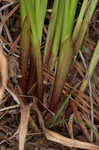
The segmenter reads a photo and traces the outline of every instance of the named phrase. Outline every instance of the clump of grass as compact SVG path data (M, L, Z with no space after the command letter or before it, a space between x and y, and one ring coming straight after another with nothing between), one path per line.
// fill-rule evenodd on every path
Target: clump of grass
M31 64L30 69L34 66L36 71L37 79L37 88L38 98L41 100L43 100L43 90L42 73L42 61L40 48L41 44L42 37L42 33L44 22L46 12L47 2L49 1L45 0L44 2L39 0L30 0L28 1L24 0L20 0L21 7L21 11L22 25L24 21L24 26L22 34L22 42L21 48L22 46L24 56L22 60L23 74L22 74L24 78L23 77L24 82L26 82L26 78L27 72L26 74L27 68L26 70L27 64L27 60L30 59ZM26 21L29 25L29 30L27 26L25 26L25 23L26 17L28 20ZM30 29L32 32L32 33L29 31ZM25 37L29 39L27 39L23 38ZM26 83L25 85L24 89L26 87ZM32 43L32 47L31 49L31 45ZM33 65L34 63L35 65L35 66Z
M82 45L85 35L86 32L94 11L98 2L98 0L94 1L92 0L89 4L87 0L83 1L82 7L76 24L74 27L74 22L76 10L78 2L78 0L72 0L70 1L64 1L63 13L64 15L60 17L63 17L62 28L61 33L60 37L61 36L59 47L59 58L57 70L56 75L55 82L52 95L51 102L51 110L54 111L56 107L57 103L58 105L59 100L66 77L67 76L73 62L74 55L77 55L79 49ZM54 54L54 52L51 52L51 54ZM56 58L57 54L55 54L55 56ZM85 8L89 7L88 8L88 9ZM54 61L54 63L56 62ZM54 66L54 64L52 65Z
M77 0L54 0L53 4L52 13L49 25L48 30L45 46L43 59L42 61L41 51L40 46L41 48L42 38L42 33L46 11L48 1L47 0L43 1L39 0L30 0L28 1L24 0L20 0L21 8L22 28L23 26L22 37L23 44L21 46L23 50L24 55L23 60L23 76L26 76L22 79L25 80L26 78L27 63L29 58L30 60L30 71L31 69L33 74L33 72L32 68L34 67L36 71L35 72L34 70L37 81L37 88L38 98L43 101L43 74L42 76L43 69L43 65L48 65L46 66L50 69L48 70L53 70L55 66L56 59L58 56L58 63L56 72L55 81L52 94L51 101L50 110L55 111L60 98L64 83L74 60L74 56L78 54L79 47L80 48L81 48L84 38L95 9L97 5L98 1L99 0L90 0L92 1L85 0L83 1L81 9L76 23L74 25L77 6L79 1ZM26 37L26 33L27 35L29 37ZM25 85L24 89L26 87L26 83Z

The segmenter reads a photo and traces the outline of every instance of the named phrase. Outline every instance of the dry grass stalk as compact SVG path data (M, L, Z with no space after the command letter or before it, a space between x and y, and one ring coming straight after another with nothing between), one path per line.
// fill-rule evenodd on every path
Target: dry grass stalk
M7 14L9 15L5 16L5 18L1 23L4 25L8 19L12 16L19 7L19 4L18 4Z
M1 79L0 93L0 102L2 100L5 87L6 87L8 78L8 73L7 60L3 53L2 48L0 48L0 79L1 77L0 81Z
M71 97L71 101L70 101L72 109L77 119L78 120L82 120L81 116L78 110L78 107L75 105L74 100L73 102ZM82 122L77 123L79 124L82 130L87 138L90 143L91 141L91 139L88 131L84 123Z
M61 144L65 146L77 148L83 149L87 150L85 149L90 150L99 150L99 146L96 146L96 145L85 142L83 142L76 140L68 138L65 137L53 131L46 129L45 131L45 135L47 139L57 143Z
M73 130L73 124L74 114L71 114L68 124L68 128L69 134L72 139L74 139Z
M24 150L25 139L27 132L27 128L30 114L30 105L26 106L25 105L23 109L21 109L21 119L19 131L19 150Z

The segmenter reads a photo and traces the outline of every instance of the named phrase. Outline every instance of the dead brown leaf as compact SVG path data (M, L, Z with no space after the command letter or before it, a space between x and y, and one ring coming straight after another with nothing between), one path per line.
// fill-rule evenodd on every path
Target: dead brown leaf
M70 103L75 116L76 116L77 120L82 120L81 116L78 110L78 108L75 104L72 98L71 99ZM91 138L89 133L84 123L80 121L78 123L80 126L82 130L87 138L89 142L91 142Z
M3 53L2 48L0 48L0 81L1 79L0 83L1 81L0 94L0 102L2 100L5 87L6 87L8 78L8 73L7 60Z
M93 144L91 144L87 142L82 142L78 140L71 139L63 136L53 131L46 129L45 131L45 135L47 139L57 143L59 143L65 146L77 148L88 150L99 150L99 146L97 146Z
M72 139L74 138L73 133L73 122L74 114L71 114L68 124L68 128L69 134Z
M27 128L30 114L30 105L26 105L28 106L23 106L25 107L21 109L21 118L19 132L19 150L24 150L25 139L27 132Z

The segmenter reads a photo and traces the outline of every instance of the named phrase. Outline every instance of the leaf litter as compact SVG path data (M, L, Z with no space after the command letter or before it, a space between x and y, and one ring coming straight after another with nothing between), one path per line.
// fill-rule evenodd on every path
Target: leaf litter
M90 117L90 98L88 95L88 90L86 90L86 93L81 92L77 89L73 88L76 83L81 81L79 80L84 77L85 71L82 63L77 61L75 67L75 71L72 82L66 81L63 91L62 91L65 96L67 96L72 88L73 92L73 96L71 98L69 106L71 107L72 113L68 112L69 114L68 121L65 121L64 126L60 122L60 127L53 127L54 131L47 129L46 123L49 119L48 117L44 120L45 115L41 114L36 104L38 99L32 96L32 100L31 104L26 105L25 106L23 102L26 95L22 96L22 94L18 86L18 80L16 74L19 67L19 62L17 58L16 63L8 54L8 58L12 62L7 67L7 56L4 55L3 50L5 48L0 48L0 77L1 83L0 90L0 109L6 108L0 112L0 148L9 150L17 150L19 146L19 150L28 149L39 149L54 150L66 149L66 147L72 148L73 147L79 149L86 149L99 150L99 142L97 137L99 130L99 115L98 111L99 107L99 88L97 82L99 77L97 73L99 69L99 66L97 66L93 80L92 84L94 85L93 95L94 99L94 116L95 120L94 124L91 124ZM6 21L14 21L12 17L13 13L15 16L19 15L17 9L18 11L19 6L17 3L13 3L13 5L7 7L8 13L5 19L2 23L2 27L5 25L6 24L10 33L14 35L13 39L17 39L12 43L10 43L6 33L1 32L0 39L4 42L6 47L11 50L11 54L15 54L15 49L19 49L19 41L17 42L18 36L11 30L9 26L14 26ZM48 68L44 68L43 74L46 81L50 83L52 87L55 79L55 73L49 73L47 69ZM86 41L86 45L89 46L91 53L93 52L95 47L94 45L96 41L92 40ZM94 144L90 144L91 138L89 132L92 128L96 135L95 139ZM77 124L80 128L80 132L75 138L74 129L74 124ZM0 2L2 3L2 7L15 1L13 0L4 0ZM13 76L11 73L11 78L15 79L13 84L8 77L8 69L13 72ZM10 89L4 95L4 89ZM76 140L81 136L83 141ZM16 72L13 68L13 62L16 68ZM72 121L75 116L78 121ZM69 133L65 136L63 133L65 132ZM46 112L52 114L46 109L45 107ZM66 115L68 108L65 111L65 115ZM17 105L18 103L18 107L12 107ZM19 36L20 34L20 26L19 29ZM86 143L83 139L86 138ZM78 130L76 126L76 133ZM96 81L94 83L94 77ZM8 85L6 84L8 79ZM46 107L48 106L46 101ZM47 95L49 94L49 90L48 91ZM14 100L16 97L17 101ZM47 88L49 89L48 85L48 83ZM62 136L60 133L61 130ZM6 11L5 9L2 11ZM2 28L2 32L4 29ZM71 76L70 74L70 78L72 78ZM98 131L94 130L97 129ZM17 24L17 18L16 21ZM1 102L2 98L2 104ZM86 125L89 124L89 128L88 125ZM70 129L70 131L67 130ZM50 145L53 144L53 146ZM19 54L20 56L20 51Z

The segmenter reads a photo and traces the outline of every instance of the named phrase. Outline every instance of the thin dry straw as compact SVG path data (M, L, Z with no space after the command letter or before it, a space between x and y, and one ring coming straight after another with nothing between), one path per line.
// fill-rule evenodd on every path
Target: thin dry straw
M90 100L91 110L91 120L94 125L94 113L93 108L94 110L93 106L93 102L92 89L90 78L89 74L88 72L87 78L88 76L89 89ZM79 52L80 56L82 60L84 66L87 71L87 66L83 55L82 54L80 50ZM93 130L91 130L91 141L93 141Z

